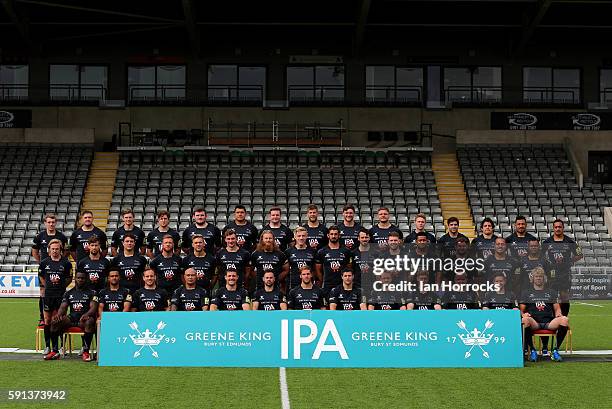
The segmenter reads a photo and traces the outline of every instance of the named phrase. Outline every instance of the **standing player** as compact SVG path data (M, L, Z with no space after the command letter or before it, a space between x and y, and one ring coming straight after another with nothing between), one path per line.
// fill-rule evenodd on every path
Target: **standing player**
M181 277L182 273L181 266L181 258L174 253L174 241L171 235L165 235L162 240L162 253L157 256L150 262L149 266L156 273L158 286L162 289L166 290L168 294L173 294L176 289L181 285Z
M417 234L422 232L426 234L428 238L430 243L434 244L436 243L436 239L435 235L429 232L425 231L426 219L426 215L423 213L418 213L415 217L415 228L406 238L404 242L408 244L412 243L416 241Z
M99 305L98 308L98 321L101 320L102 314L105 312L129 312L132 299L129 290L120 286L120 275L118 270L110 270L108 277L108 287L100 291L98 298Z
M343 220L338 227L339 227L340 245L350 250L356 249L359 244L358 237L361 229L361 225L354 220L355 214L355 208L352 204L348 204L343 207Z
M110 268L119 271L121 279L120 282L121 287L126 288L132 294L142 286L142 282L143 274L147 266L147 261L145 257L139 254L136 254L135 247L135 237L130 233L125 233L123 240L123 245L119 252L119 254L111 260Z
M402 293L399 292L386 290L383 286L391 284L393 281L393 277L392 273L388 271L384 271L379 277L381 289L377 290L372 286L368 303L368 310L406 310L406 303Z
M385 250L388 244L388 238L390 233L394 232L398 233L400 241L403 239L403 234L399 228L389 222L389 209L385 207L382 207L377 211L378 223L370 229L371 243L377 243L380 250Z
M74 231L70 238L70 248L73 259L77 262L87 256L89 252L88 241L90 237L94 235L98 237L100 244L101 256L106 258L107 252L107 237L104 232L93 224L93 212L86 210L81 213L81 221L82 225Z
M276 243L275 238L272 232L268 230L263 230L258 244L256 249L251 256L251 262L255 271L256 279L256 289L261 289L263 286L263 275L265 271L274 271L276 279L277 286L284 281L289 269L289 264L287 260L287 256L280 250Z
M144 286L136 291L132 294L131 311L133 312L168 311L168 306L169 296L166 290L159 288L156 284L156 273L151 268L144 271L143 276Z
M526 231L526 218L520 215L515 218L515 231L505 239L508 245L510 255L517 259L521 259L527 257L528 249L528 242L531 240L537 240L537 238Z
M558 351L567 333L569 322L567 317L562 314L560 306L558 302L558 291L546 287L546 275L543 269L537 267L533 273L533 283L532 288L526 290L522 293L519 301L522 315L522 322L525 329L525 339L527 346L531 348L530 360L535 362L538 356L533 344L532 333L533 330L546 329L553 331L557 330L556 345L550 358L555 361L562 361L561 357Z
M379 257L378 249L370 244L370 234L368 230L362 227L359 232L358 239L359 245L354 249L353 254L354 283L356 287L362 288L370 288L374 281L375 277L372 273L374 259Z
M211 290L214 286L217 277L221 287L225 286L225 279L226 271L231 270L237 272L238 276L237 286L240 288L247 285L247 279L251 276L250 253L244 248L237 246L237 235L233 229L229 229L224 232L224 239L226 246L217 252L215 258L217 269L217 273L216 277L211 284Z
M210 307L210 311L223 310L231 311L236 310L250 310L250 301L248 293L246 289L237 286L238 275L235 270L226 270L225 275L225 285L219 287L216 291L214 296L211 301Z
M263 277L263 287L255 292L253 299L253 310L264 310L268 311L273 310L286 310L287 308L286 298L281 292L275 284L275 278L274 271L269 270L264 272Z
M225 232L230 229L231 229L235 232L237 240L237 245L241 248L245 248L249 253L253 251L258 241L258 229L250 222L246 218L246 208L242 205L236 205L234 212L234 220L229 222L223 229L222 234L225 238Z
M120 249L122 244L124 235L128 232L135 236L136 243L135 247L140 254L145 254L146 250L146 246L144 245L145 237L144 231L134 224L134 214L131 208L126 208L121 211L123 225L114 232L111 239L111 253L114 258Z
M443 265L436 265L435 261L437 259L435 250L428 240L428 236L422 232L418 232L416 236L414 244L408 251L408 257L415 260L415 263L418 263L420 270L427 270L429 273L429 282L440 284L442 276L441 273Z
M106 286L107 275L110 268L110 263L108 259L101 256L99 239L95 236L91 236L88 241L89 253L87 257L79 261L76 267L76 272L84 272L88 277L89 288L93 289L96 293L96 294Z
M400 236L399 232L393 231L388 234L387 241L387 245L380 253L380 257L385 258L395 258L399 256L401 257L405 252Z
M329 295L329 302L330 310L367 310L367 305L364 298L362 298L362 293L360 288L355 288L353 285L353 271L349 268L345 268L342 272L342 284L332 289Z
M45 230L40 231L34 238L31 253L38 264L49 256L47 250L48 243L54 239L60 240L65 249L68 242L68 240L63 233L56 229L56 216L50 213L45 215L44 219L45 223ZM44 325L43 310L43 288L40 289L39 306L39 325ZM64 251L64 255L67 256L67 252Z
M211 284L215 277L216 271L216 258L211 254L206 252L205 247L205 242L203 237L199 235L193 235L192 240L193 251L181 260L181 266L182 272L192 267L196 272L197 280L196 285L208 291L211 291Z
M89 351L96 327L96 313L98 309L98 298L94 290L88 288L87 283L87 275L83 272L77 272L75 278L75 287L65 292L59 309L56 316L52 319L52 335L55 339L70 327L79 327L84 332L83 341L83 349L82 360L88 362L92 360ZM54 355L44 357L50 360L59 358L59 353L54 349ZM69 317L67 313L69 307L70 311Z
M288 307L293 310L305 310L326 309L326 302L321 288L313 284L313 277L310 267L305 266L300 270L301 284L290 291L288 298Z
M64 249L61 240L57 239L52 239L48 244L47 249L49 256L40 263L38 275L39 275L40 286L43 290L43 300L44 334L46 347L44 353L45 359L59 359L59 353L57 336L53 338L53 345L51 345L52 338L51 335L51 323L52 319L56 314L62 302L62 298L67 286L72 282L72 266L69 260L63 256ZM51 352L50 346L54 347Z
M483 310L494 309L519 309L513 292L506 288L507 278L503 272L497 272L493 278L494 282L498 289L495 291L490 291L485 294L483 298L482 307Z
M458 231L459 229L459 219L456 217L449 217L447 220L448 232L441 237L438 241L438 244L440 248L440 253L443 258L453 258L455 255L456 240L460 237L465 238L469 244L469 239L464 235Z
M487 217L482 220L480 227L482 233L472 241L471 245L472 257L484 260L493 255L495 251L495 242L498 236L493 233L494 229L494 224L492 218Z
M336 226L331 226L328 231L329 244L318 251L315 260L315 266L318 280L323 283L323 291L326 296L332 288L336 287L341 284L342 280L341 272L346 268L351 268L353 254L348 248L340 246L339 237L339 228Z
M157 213L158 223L158 227L150 232L147 237L147 256L151 259L160 254L161 253L162 241L163 237L168 234L173 238L174 242L175 252L178 251L178 247L180 239L179 233L169 227L170 218L170 214L167 210L162 210Z
M184 230L182 237L182 243L181 245L184 253L187 254L192 250L192 237L196 235L200 235L204 238L206 246L205 247L206 251L212 254L221 247L222 243L221 238L221 232L219 228L207 222L207 216L204 208L200 207L194 209L193 214L193 223Z
M327 244L327 229L319 220L319 214L318 207L314 204L310 204L307 209L307 214L308 222L303 226L307 232L307 245L316 252Z
M197 286L197 277L195 269L189 267L184 274L185 284L178 287L174 292L170 301L170 311L207 311L209 308L209 299L207 290L201 287Z
M570 282L570 271L573 264L583 258L583 254L581 249L574 240L564 234L564 222L557 218L553 223L553 235L548 238L544 241L543 252L552 269L553 281L554 288L559 291L561 311L564 316L568 316L570 308L569 298Z
M430 272L427 270L420 270L415 274L417 287L415 291L406 296L407 300L406 310L440 310L442 309L439 298L435 291L428 291L426 285L430 283Z
M489 282L493 282L495 276L501 273L506 277L507 282L507 286L510 291L515 291L514 287L518 288L516 277L520 272L520 266L517 260L508 256L507 244L505 239L501 237L497 237L495 241L495 253L484 261L484 271L483 276L485 281Z
M289 266L289 275L287 280L286 293L288 294L291 289L299 285L301 281L300 276L300 269L305 266L312 268L314 268L314 262L317 251L307 245L307 230L304 226L296 228L294 233L295 241L295 246L288 248L285 252Z
M269 215L269 222L265 227L264 225L263 231L268 231L272 232L276 245L281 251L285 251L294 240L293 236L293 232L285 225L281 223L281 211L280 207L274 207L270 208Z
M545 256L541 251L539 240L530 240L528 243L528 253L525 257L519 260L519 268L515 283L519 284L515 290L515 294L520 294L523 289L530 288L533 280L532 276L532 271L537 267L541 267L546 273L548 278L550 278L550 273L551 269L548 261Z

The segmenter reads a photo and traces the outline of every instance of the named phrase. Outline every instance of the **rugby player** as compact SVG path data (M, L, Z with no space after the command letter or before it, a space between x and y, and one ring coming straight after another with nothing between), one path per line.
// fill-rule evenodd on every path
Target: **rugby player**
M280 207L274 207L270 208L269 215L269 222L265 227L264 225L263 231L268 231L272 232L276 245L281 251L285 251L294 240L293 236L293 232L285 225L281 223L281 211ZM260 281L258 279L258 284Z
M476 291L460 289L458 290L446 291L442 297L442 305L443 309L455 309L459 310L472 309L480 309L480 305ZM468 278L467 274L455 274L453 284L464 285L468 284Z
M319 220L319 212L318 208L314 203L307 206L307 223L303 226L307 232L307 245L313 250L317 251L326 245L328 241L327 234L327 229Z
M377 276L381 286L381 290L376 290L373 284L371 289L370 296L368 300L368 310L406 310L406 301L401 292L385 290L382 286L391 284L393 281L393 274L389 271L384 271L381 275Z
M353 254L348 248L340 246L339 237L339 228L336 226L331 226L328 230L328 244L317 252L315 260L316 273L318 281L323 283L322 290L326 296L332 288L336 287L342 283L341 272L346 268L351 268Z
M377 210L378 223L373 226L370 230L371 243L377 243L380 250L384 250L387 248L389 235L392 232L396 232L399 236L400 242L403 238L403 234L400 229L389 221L389 209L385 207L382 207Z
M467 237L458 231L459 229L459 219L456 217L448 217L447 222L448 232L441 237L438 242L440 249L441 256L445 258L453 258L455 254L456 241L460 236L469 241Z
M101 256L100 251L100 243L97 236L91 236L88 241L89 251L88 256L77 263L76 272L85 272L88 277L88 286L97 293L105 287L108 272L110 268L110 261L106 258Z
M111 253L114 258L117 255L122 245L124 235L129 232L134 236L136 242L135 247L140 254L146 254L145 237L144 231L137 226L134 225L134 214L131 208L126 208L121 211L121 214L123 225L114 232L111 239Z
M471 252L473 257L485 260L491 256L492 256L495 251L495 242L498 236L494 235L494 223L492 219L487 217L482 220L480 226L481 230L481 234L472 241L471 246Z
M253 310L264 310L268 311L273 310L286 310L287 308L286 297L281 292L275 284L275 276L274 271L268 270L264 272L262 279L263 281L263 288L256 291L253 297Z
M246 220L246 207L242 205L236 205L234 211L234 220L230 221L222 230L223 237L225 237L225 232L230 229L231 229L235 232L238 246L248 251L249 253L253 251L258 241L259 234L257 229L250 221Z
M130 305L131 311L134 312L167 311L169 307L168 303L169 299L169 296L167 291L158 287L156 283L156 273L151 269L149 268L144 271L143 276L144 286L133 293Z
M193 212L193 223L185 229L182 235L182 241L181 246L185 254L189 254L192 249L192 236L199 235L203 237L205 241L205 248L208 253L214 254L214 252L222 246L221 233L220 229L214 225L207 222L207 215L205 209L202 207L196 207Z
M345 268L342 272L342 284L332 289L329 295L329 304L330 310L367 310L367 305L365 299L363 299L361 289L353 286L353 272L351 268Z
M300 271L301 282L299 286L295 287L291 290L287 299L289 309L296 310L313 310L318 309L322 310L326 309L326 301L322 289L313 283L313 278L311 269L307 266L303 266Z
M107 256L107 237L104 232L93 224L93 212L86 210L81 213L81 221L82 225L74 231L70 238L70 248L73 259L77 262L86 257L89 252L88 241L90 237L94 235L97 236L100 242L100 250L102 258Z
M142 276L148 264L147 260L142 254L136 254L135 247L135 237L130 233L126 233L123 238L123 245L117 256L112 259L110 264L110 268L119 271L121 279L120 282L121 287L126 288L132 294L142 286Z
M166 290L169 294L173 294L176 289L181 285L182 271L181 266L182 260L174 251L174 241L171 235L165 235L162 240L162 252L149 263L149 267L157 274L157 283L160 288Z
M291 289L297 286L301 283L300 272L301 267L306 266L314 269L314 262L316 254L316 250L308 245L307 242L308 233L306 227L297 227L294 232L295 242L295 246L289 247L285 252L289 266L289 271L286 289L286 294L288 294Z
M486 259L484 263L484 277L485 281L492 282L498 273L502 273L506 277L508 290L512 291L516 294L514 286L515 280L520 271L520 266L517 260L509 256L508 253L507 244L505 239L501 237L497 237L495 241L495 250L492 256Z
M374 281L375 277L372 272L374 260L375 259L380 257L377 246L372 246L370 243L370 234L368 229L361 227L358 237L359 245L353 251L353 260L352 262L354 274L354 285L359 288L367 286L370 288Z
M427 270L419 270L416 274L416 282L417 286L416 291L410 293L406 295L407 300L406 309L409 310L441 310L442 308L437 294L432 291L427 291L423 285L430 283L430 272Z
M173 294L170 301L170 311L207 311L209 308L209 299L207 290L197 285L197 274L195 268L189 268L185 271L184 276L185 284L178 287Z
M357 247L359 243L358 241L359 233L361 229L361 225L354 220L355 214L355 207L350 204L346 204L343 208L343 221L339 225L340 245L353 251Z
M527 257L528 251L528 243L532 240L538 240L537 238L526 231L527 224L525 216L519 215L515 218L514 233L505 238L510 252L511 256L519 260Z
M162 210L157 212L158 226L147 235L147 258L152 259L161 253L162 249L162 241L164 236L168 234L173 238L175 250L178 254L178 247L180 239L179 233L169 227L170 219L170 214L167 210Z
M503 272L499 271L494 274L493 281L499 288L495 291L486 292L483 298L482 307L483 310L494 309L518 309L518 305L515 297L511 290L506 288L507 278Z
M256 289L261 289L263 286L263 273L269 270L275 272L276 284L278 287L285 279L289 270L289 265L286 254L281 251L278 246L272 231L267 230L263 230L260 236L260 239L255 251L251 254L251 262L256 274ZM293 238L293 233L290 234Z
M250 251L237 245L237 235L233 229L227 229L224 234L225 247L218 251L215 257L217 268L217 272L211 284L211 290L214 286L218 278L220 286L225 286L225 274L227 270L233 270L237 272L238 276L237 286L240 288L247 285L247 279L251 276Z
M197 279L196 283L198 287L202 287L208 291L212 290L211 284L215 278L216 270L216 260L214 256L206 251L204 238L200 235L195 234L191 239L193 250L185 257L181 260L181 270L185 271L190 268L192 268L196 271Z
M235 270L225 270L225 285L219 287L216 291L214 296L211 300L210 307L210 311L223 310L231 311L234 310L250 310L250 299L246 289L237 286L238 274Z
M434 244L436 243L436 239L435 235L429 232L425 231L426 219L426 215L423 213L418 213L415 217L415 221L414 223L415 227L413 231L408 235L404 241L405 244L410 244L415 242L418 233L425 233L430 243Z
M101 290L98 295L98 308L97 321L101 320L102 314L105 312L129 312L132 299L129 290L120 286L120 274L118 270L111 270L108 275L108 287Z

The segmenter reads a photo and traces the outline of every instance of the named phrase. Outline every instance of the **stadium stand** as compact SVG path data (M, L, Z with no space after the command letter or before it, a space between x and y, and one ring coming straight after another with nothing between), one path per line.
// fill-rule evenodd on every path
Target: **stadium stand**
M87 145L1 145L0 150L0 261L3 271L22 271L23 267L15 265L28 265L37 264L31 255L31 244L33 238L43 226L43 215L48 212L55 213L57 217L57 229L69 237L76 223L94 147Z
M171 226L181 231L190 224L193 206L204 205L211 221L222 228L227 222L236 204L246 205L251 221L259 228L265 224L268 209L277 203L283 210L283 222L294 228L305 222L306 206L310 203L317 203L326 226L341 221L341 209L348 202L357 207L361 223L368 227L376 222L376 212L379 206L388 206L392 211L392 221L406 234L411 231L410 218L420 211L432 216L428 230L433 231L439 236L445 233L438 195L431 166L430 152L413 151L362 151L323 150L319 151L274 150L230 151L226 150L180 151L172 152L122 151L107 229L109 236L120 224L120 212L123 207L132 207L135 213L135 223L140 225L146 233L155 226L155 212L159 209L168 209L171 214Z
M585 258L577 265L587 267L596 272L598 267L609 266L609 261L612 256L612 240L604 223L602 208L612 205L612 186L587 183L580 189L562 145L458 145L457 152L475 222L479 224L485 216L491 217L496 223L496 232L505 236L511 233L511 226L517 214L527 216L528 231L543 240L552 234L552 221L558 217L566 223L566 232L576 240L583 250Z

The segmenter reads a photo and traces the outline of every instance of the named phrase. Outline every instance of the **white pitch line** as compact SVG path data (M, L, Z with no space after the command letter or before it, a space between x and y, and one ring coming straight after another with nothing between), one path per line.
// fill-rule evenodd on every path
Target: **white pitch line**
M290 409L290 403L287 383L286 372L286 367L279 367L279 373L280 389L281 397L282 409Z
M577 304L590 306L602 308L604 307L601 305L592 304L588 303L580 302L575 303Z

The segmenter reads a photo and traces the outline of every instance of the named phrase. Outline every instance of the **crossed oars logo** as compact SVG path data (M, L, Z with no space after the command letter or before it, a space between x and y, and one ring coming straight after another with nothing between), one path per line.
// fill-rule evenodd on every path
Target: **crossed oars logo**
M482 345L488 345L492 336L493 335L485 336L485 332L489 329L493 327L494 323L489 320L486 321L484 330L481 333L478 329L474 328L473 332L470 332L467 328L463 320L457 322L457 326L466 332L467 335L460 335L461 339L465 346L471 345L469 350L465 354L464 358L466 359L470 357L473 349L477 346L482 351L484 358L490 358L489 354L483 349Z
M134 353L133 357L136 358L140 356L143 348L148 347L151 351L153 357L159 358L158 352L154 350L152 346L157 346L161 342L165 335L156 335L158 331L163 330L167 324L162 321L160 321L157 326L156 330L152 334L148 328L143 332L140 331L136 322L131 322L129 325L130 328L138 333L138 336L130 335L130 337L135 345L140 346L140 348Z

